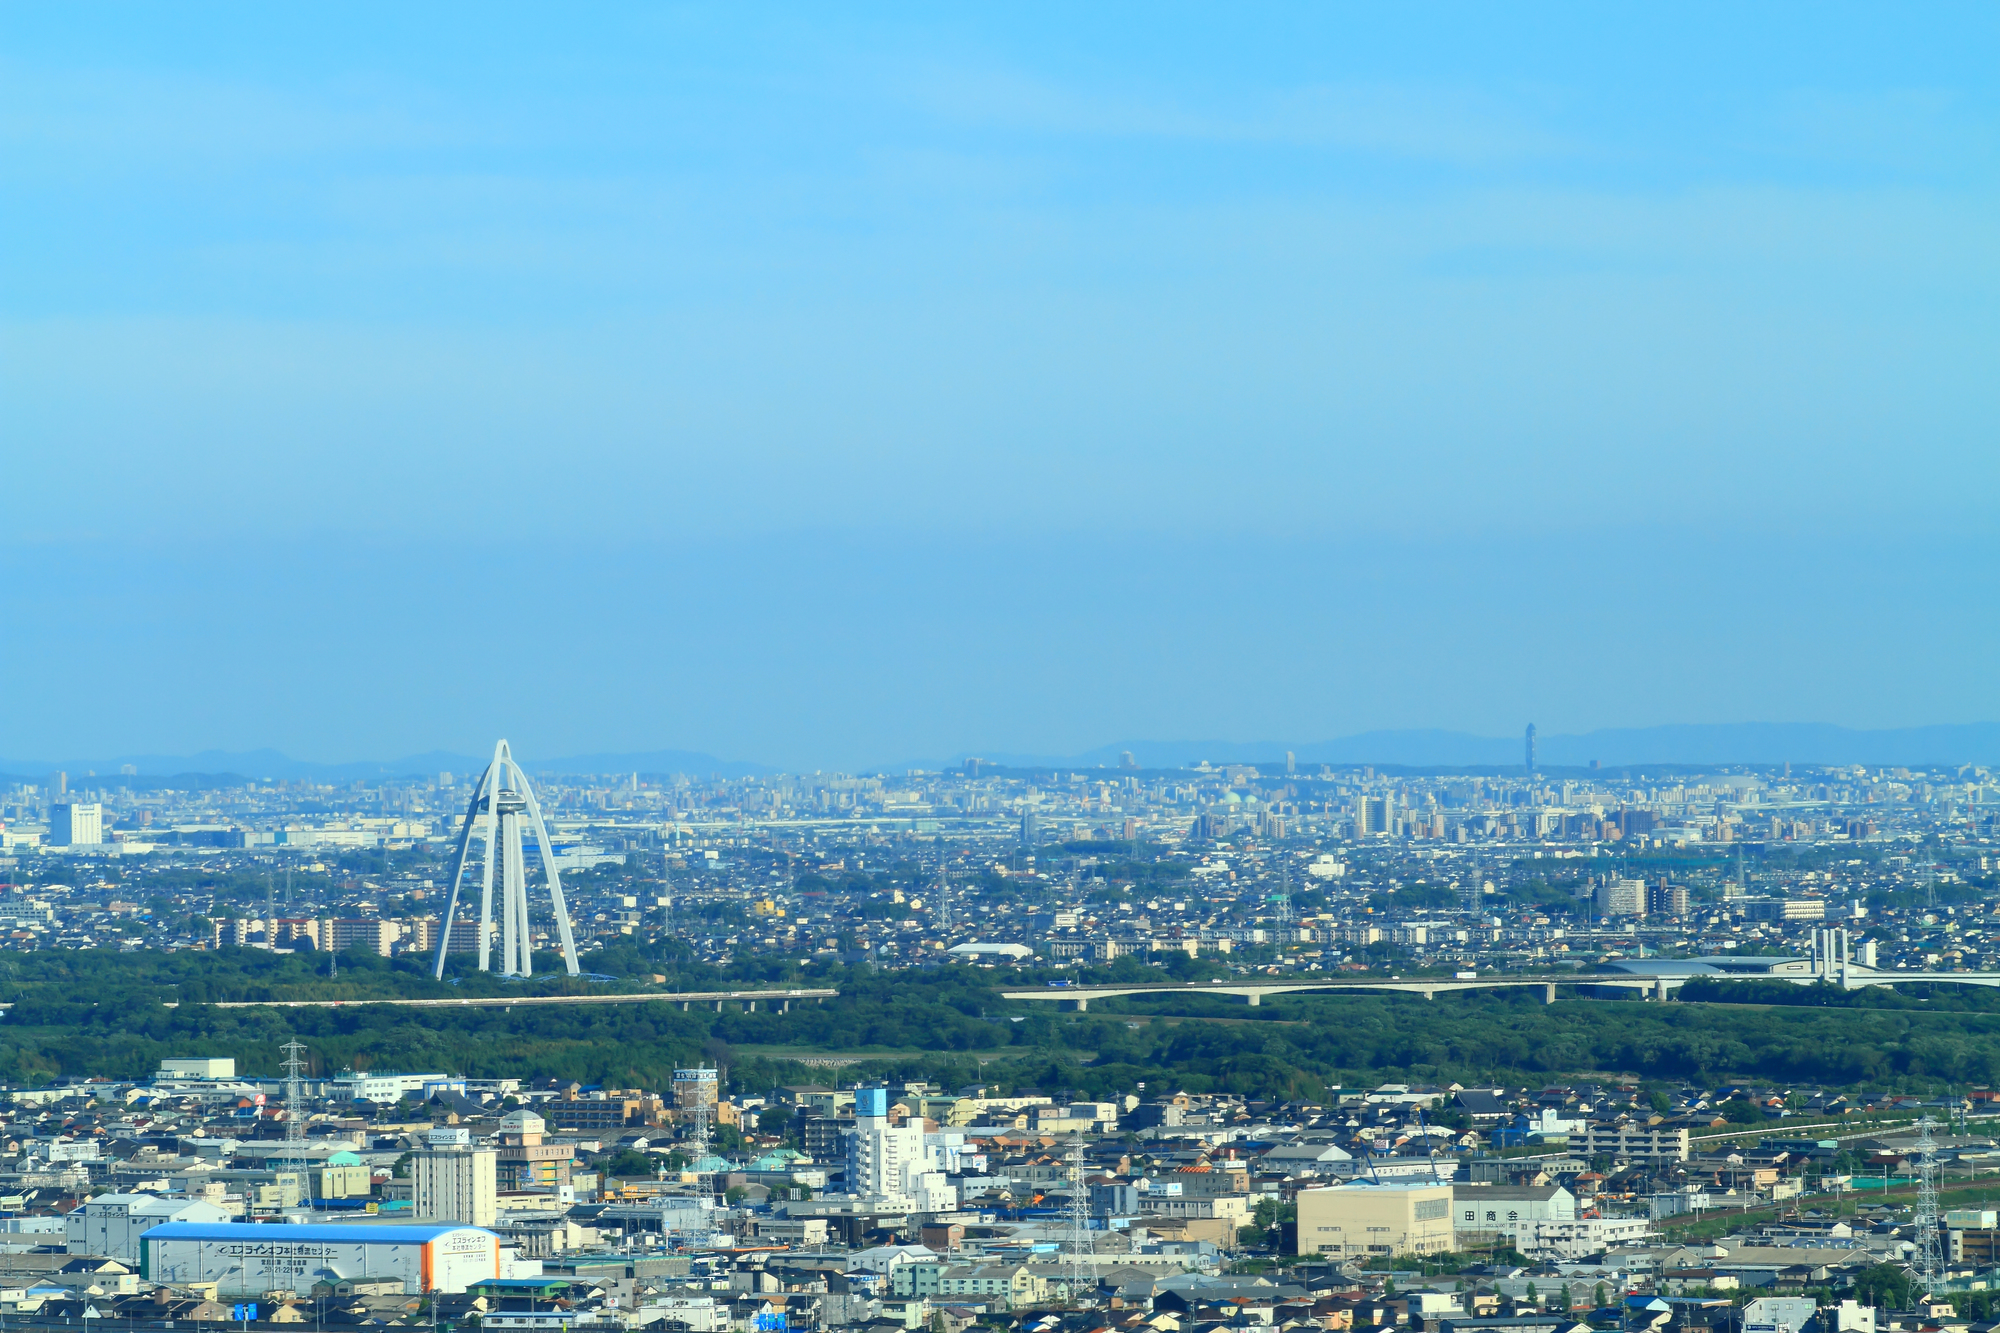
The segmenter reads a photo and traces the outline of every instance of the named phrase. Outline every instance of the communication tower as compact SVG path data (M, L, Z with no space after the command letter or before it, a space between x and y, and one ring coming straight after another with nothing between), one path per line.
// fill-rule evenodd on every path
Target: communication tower
M474 830L478 827L484 845L478 949L480 971L489 971L493 928L493 890L497 869L501 883L502 976L530 976L532 969L532 940L529 929L527 880L521 828L524 819L532 826L557 923L567 972L574 977L579 969L572 928L543 817L527 777L514 760L504 738L496 744L493 760L475 786L463 819L433 974L441 979Z

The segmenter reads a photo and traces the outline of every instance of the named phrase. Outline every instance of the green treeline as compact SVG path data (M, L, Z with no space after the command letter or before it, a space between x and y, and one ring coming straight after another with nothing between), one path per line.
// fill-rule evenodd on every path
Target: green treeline
M772 1052L826 1051L864 1057L841 1075L921 1077L954 1087L977 1081L1101 1095L1168 1088L1319 1099L1327 1088L1401 1079L1519 1084L1566 1076L1615 1074L1662 1082L1772 1081L1797 1085L1914 1089L2000 1080L2000 994L1940 990L1934 995L1745 983L1693 982L1682 996L1735 1003L1568 1000L1546 1007L1535 992L1453 993L1428 1002L1412 996L1275 996L1255 1010L1227 997L1186 994L1095 1001L1087 1014L1060 1013L1052 1003L1003 1001L1000 988L1041 985L1041 976L959 966L892 971L754 958L722 970L690 962L682 951L619 946L592 955L592 965L632 980L603 985L552 975L516 986L476 973L437 983L422 960L343 955L337 980L323 955L234 950L199 953L49 951L0 957L0 997L14 1006L0 1024L0 1078L36 1084L58 1076L144 1077L166 1055L233 1055L244 1074L275 1074L281 1044L295 1035L308 1044L316 1070L400 1069L664 1088L673 1068L701 1058L728 1065L739 1089L828 1079L829 1073ZM672 991L784 985L834 987L840 997L779 1014L665 1004L414 1009L397 1007L216 1009L219 1000L507 995L644 988L658 974ZM1160 979L1163 970L1124 959L1086 979ZM1207 960L1177 959L1166 975L1195 980L1216 970Z

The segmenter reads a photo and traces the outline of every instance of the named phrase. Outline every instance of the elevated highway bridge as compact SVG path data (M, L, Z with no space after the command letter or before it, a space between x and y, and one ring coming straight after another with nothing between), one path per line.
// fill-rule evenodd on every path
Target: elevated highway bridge
M1555 1001L1557 986L1611 986L1634 990L1665 1000L1686 978L1645 975L1627 972L1593 973L1568 972L1557 975L1498 974L1474 979L1445 977L1399 978L1235 978L1207 983L1168 982L1091 985L1060 985L1004 990L1003 999L1031 1001L1056 1001L1080 1011L1088 1010L1089 1000L1136 995L1181 994L1225 995L1243 998L1251 1006L1259 1006L1266 996L1300 993L1383 992L1417 994L1432 1000L1438 993L1473 990L1539 988L1546 1003Z
M1235 977L1202 983L1176 982L1087 985L1051 985L1002 991L1009 1000L1056 1001L1082 1012L1093 998L1167 994L1216 994L1243 998L1251 1007L1260 1005L1265 996L1302 993L1377 992L1416 994L1428 999L1453 991L1540 988L1545 1003L1554 1003L1558 987L1618 988L1663 1002L1693 979L1784 981L1805 986L1828 984L1847 990L1916 983L2000 988L2000 971L1922 971L1865 966L1850 959L1845 930L1818 931L1811 957L1713 957L1697 959L1629 960L1607 970L1534 974L1502 973L1448 977L1355 976L1321 977Z

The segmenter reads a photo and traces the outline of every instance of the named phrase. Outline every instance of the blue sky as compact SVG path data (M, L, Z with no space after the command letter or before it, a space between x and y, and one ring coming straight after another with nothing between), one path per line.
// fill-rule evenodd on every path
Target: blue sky
M12 6L0 19L0 439L5 439L0 756L270 747L324 760L487 745L503 732L525 753L680 747L797 766L857 766L981 750L1067 752L1130 736L1313 739L1393 726L1496 733L1750 719L1883 726L1987 719L1994 628L2000 137L1992 8L1274 6L1130 7L357 7L326 13Z

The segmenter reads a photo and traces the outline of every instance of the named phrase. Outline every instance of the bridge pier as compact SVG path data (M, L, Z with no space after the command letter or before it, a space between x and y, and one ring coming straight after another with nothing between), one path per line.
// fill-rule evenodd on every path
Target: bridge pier
M1667 1002L1671 1000L1671 993L1667 982L1663 977L1655 981L1655 998L1660 1002Z
M788 999L781 1002L780 1013L788 1013L790 1008L791 1001Z
M1261 993L1253 991L1246 994L1246 998L1248 1005L1252 1007L1257 1007L1261 1005Z
M723 1012L723 1001L717 1000L715 1003L715 1012L719 1013Z
M1088 1012L1088 998L1079 996L1063 1002L1075 1012Z
M691 1006L690 1002L686 1001L682 1001L680 1006L683 1012L686 1012L690 1010Z
M1543 999L1545 1004L1553 1004L1556 1000L1556 987L1554 983L1547 983L1544 987L1544 994Z
M1435 999L1435 990L1427 988L1420 993L1427 1001Z
M746 1012L756 1012L757 1004L755 1000L747 1001L746 1008Z

